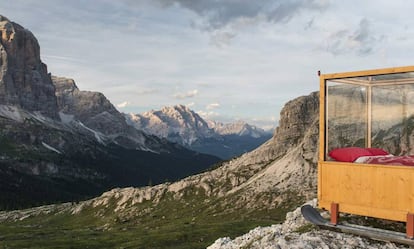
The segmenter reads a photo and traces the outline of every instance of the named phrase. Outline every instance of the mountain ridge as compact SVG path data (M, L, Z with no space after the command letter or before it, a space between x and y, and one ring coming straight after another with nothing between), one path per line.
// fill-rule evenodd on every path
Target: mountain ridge
M270 138L271 134L261 129L241 121L235 123L225 124L217 122L204 120L201 116L189 108L183 105L177 105L169 107L164 107L159 110L154 110L138 114L125 114L128 123L136 128L149 134L157 136L182 145L192 150L217 156L224 159L229 159L252 150L256 148Z

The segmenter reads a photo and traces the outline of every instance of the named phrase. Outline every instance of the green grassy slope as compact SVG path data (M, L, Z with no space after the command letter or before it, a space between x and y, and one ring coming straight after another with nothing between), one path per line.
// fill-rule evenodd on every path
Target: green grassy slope
M240 235L255 227L278 223L284 220L286 212L297 206L301 199L292 193L289 202L283 203L274 209L250 209L242 207L237 208L232 205L234 198L240 198L236 195L224 198L208 197L203 193L194 189L185 192L181 198L177 199L172 194L167 192L158 203L148 201L130 206L124 210L115 212L116 200L112 199L107 205L94 207L92 205L86 206L78 214L71 214L70 208L63 211L56 210L48 214L43 214L27 218L20 221L3 221L0 225L0 248L123 248L204 248L214 242L217 238L226 236L233 237ZM74 203L71 208L78 207Z

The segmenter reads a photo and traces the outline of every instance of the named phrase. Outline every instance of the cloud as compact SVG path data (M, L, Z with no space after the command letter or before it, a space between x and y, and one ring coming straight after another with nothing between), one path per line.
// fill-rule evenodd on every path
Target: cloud
M215 121L220 117L222 116L218 113L213 111L208 111L198 110L200 111L196 111L202 118L208 120L213 120Z
M157 89L144 89L146 90L137 91L136 93L139 95L151 95L159 92L159 90Z
M212 103L206 106L207 111L208 110L212 110L217 108L221 106L220 105L219 103Z
M174 95L175 98L180 99L190 98L194 97L198 94L198 90L194 89L196 90L192 90L185 93L178 93Z
M268 0L246 1L242 0L224 1L202 1L180 0L158 0L162 7L167 7L178 6L191 11L201 18L192 20L192 26L211 33L211 44L219 46L228 45L231 40L235 37L238 31L250 26L265 22L272 23L282 23L287 22L304 10L317 11L326 9L330 2L326 0L297 0L293 1L277 0Z
M212 30L221 28L228 25L242 20L246 23L259 19L271 22L280 22L287 21L301 11L306 9L317 10L325 9L328 5L330 1L316 0L298 0L294 1L276 0L268 0L246 1L242 0L228 1L200 1L178 0L172 0L168 1L162 0L158 0L162 2L167 3L166 6L170 6L174 3L192 11L198 15L204 18L204 23L208 29Z
M236 37L236 33L232 31L228 31L216 30L211 35L211 39L210 44L214 45L218 47L221 47L229 45L234 37Z
M124 108L129 105L129 102L127 101L125 101L116 105L118 108Z
M377 46L385 37L384 35L377 35L373 34L371 27L371 23L367 18L362 18L354 31L347 29L343 29L335 32L331 34L328 38L326 50L332 54L337 55L352 52L358 55L364 55L371 54L375 50Z

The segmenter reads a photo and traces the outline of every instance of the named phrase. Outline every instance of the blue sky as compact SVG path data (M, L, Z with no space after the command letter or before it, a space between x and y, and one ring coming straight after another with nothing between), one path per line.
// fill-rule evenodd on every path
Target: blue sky
M399 66L413 65L414 23L412 16L414 1L405 0L347 1L312 0L244 0L201 1L193 0L70 0L14 0L0 2L0 14L32 31L40 43L42 60L48 65L48 69L53 75L73 78L80 89L101 92L122 112L140 113L178 104L184 104L208 119L227 122L241 119L264 128L276 127L281 109L288 100L319 90L317 70L327 73Z

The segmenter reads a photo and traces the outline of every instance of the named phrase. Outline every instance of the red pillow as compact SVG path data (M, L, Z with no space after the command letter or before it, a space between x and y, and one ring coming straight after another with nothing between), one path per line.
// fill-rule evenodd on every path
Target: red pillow
M353 162L358 158L362 156L372 156L371 152L364 148L356 147L348 147L344 148L340 148L332 150L329 152L329 156L337 161L346 162Z
M384 155L388 155L390 154L386 151L380 148L366 148L366 150L367 150L374 156Z

